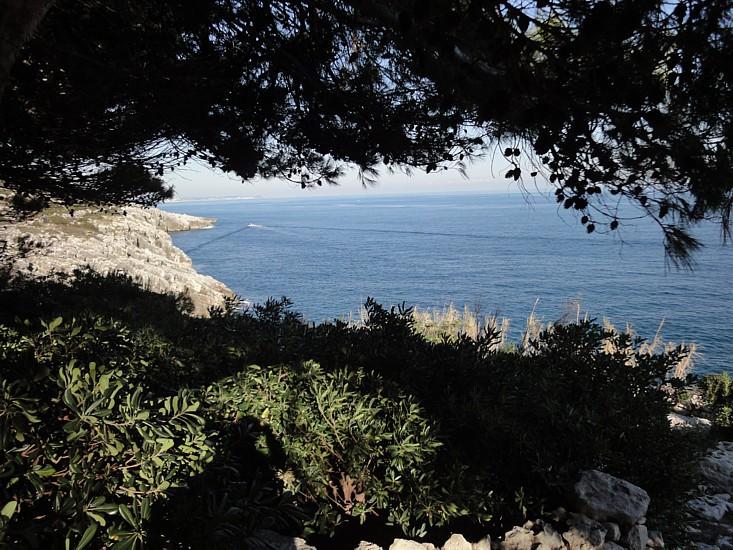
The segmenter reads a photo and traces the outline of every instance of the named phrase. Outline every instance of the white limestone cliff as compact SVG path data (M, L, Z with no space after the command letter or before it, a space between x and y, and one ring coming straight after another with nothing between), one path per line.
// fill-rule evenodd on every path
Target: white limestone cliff
M210 306L222 306L226 297L233 297L233 292L222 283L211 277L198 273L185 253L173 245L169 232L209 228L216 220L166 212L154 208L126 207L122 208L78 207L70 210L60 205L52 206L27 219L16 221L6 218L0 225L0 249L12 266L12 272L40 276L52 275L59 272L71 273L76 269L88 267L102 274L122 272L130 276L147 289L155 292L187 294L192 301L195 315L206 315Z

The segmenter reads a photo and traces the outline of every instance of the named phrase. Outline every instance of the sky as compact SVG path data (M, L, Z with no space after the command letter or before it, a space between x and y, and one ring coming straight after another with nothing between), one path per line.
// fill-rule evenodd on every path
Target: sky
M194 164L175 171L165 178L167 183L174 186L176 201L216 198L270 197L295 197L340 195L345 196L356 195L373 196L391 194L454 193L467 192L517 192L522 190L516 182L504 178L501 162L495 163L493 171L490 160L482 159L467 167L467 179L455 170L433 172L427 175L422 171L416 171L410 176L401 173L391 174L382 168L377 184L365 189L358 180L356 170L349 170L340 180L340 185L319 187L303 190L299 185L276 179L260 179L243 182L236 176L213 170L204 164ZM536 190L532 180L524 183L530 191Z

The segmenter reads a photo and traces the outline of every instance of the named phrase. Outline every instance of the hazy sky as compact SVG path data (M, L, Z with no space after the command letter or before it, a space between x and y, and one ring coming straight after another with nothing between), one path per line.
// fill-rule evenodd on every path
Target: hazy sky
M422 171L415 171L411 177L401 173L390 174L384 169L380 171L380 177L376 186L364 189L358 179L355 170L348 171L341 179L339 186L325 186L302 190L299 185L277 179L243 182L237 177L213 170L204 165L194 164L176 171L166 178L166 182L175 186L175 200L235 197L301 197L309 195L369 195L444 192L481 191L516 192L521 189L515 181L503 179L502 162L496 162L493 172L490 160L481 160L469 166L467 172L470 178L466 179L455 170L441 171L426 174ZM530 191L535 191L534 182L531 180L524 183Z

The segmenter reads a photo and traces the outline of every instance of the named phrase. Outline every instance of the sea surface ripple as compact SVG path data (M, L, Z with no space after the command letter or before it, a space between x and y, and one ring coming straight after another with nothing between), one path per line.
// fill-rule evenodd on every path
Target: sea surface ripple
M548 322L578 310L594 319L607 318L620 328L630 323L639 335L652 339L663 320L662 336L671 342L698 342L701 352L696 372L733 370L733 339L726 332L733 327L733 246L722 244L718 226L701 226L694 234L706 245L695 257L694 271L677 270L666 263L659 229L644 218L626 223L614 234L587 234L574 216L540 195L529 202L520 193L401 195L396 196L320 197L308 193L303 198L178 202L163 207L168 210L218 219L212 230L173 233L173 242L188 254L199 271L219 279L248 301L261 302L270 297L287 296L307 319L315 321L338 318L357 311L369 295L386 305L405 303L423 308L442 307L451 304L511 318L513 334L518 336L531 309Z

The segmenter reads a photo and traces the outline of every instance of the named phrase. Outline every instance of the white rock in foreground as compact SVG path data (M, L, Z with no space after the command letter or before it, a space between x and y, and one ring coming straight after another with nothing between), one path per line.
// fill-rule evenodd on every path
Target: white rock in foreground
M668 414L668 420L672 429L688 429L706 431L710 431L713 422L708 419L694 416L683 415L678 413L673 412Z
M716 495L707 495L692 499L687 502L687 507L700 518L710 521L719 522L732 506L730 499L730 495L726 494L718 494Z
M568 523L569 529L562 534L562 538L567 541L569 550L593 550L603 544L606 536L606 530L601 523L589 518L582 514L571 514Z
M554 528L551 524L548 523L543 526L543 530L534 536L534 540L535 550L565 550L565 545L561 536Z
M391 545L390 544L389 550L426 550L429 546L414 541L403 539L395 539ZM434 547L431 544L430 547Z
M650 502L649 496L645 490L627 481L596 470L582 471L580 479L574 486L574 491L580 510L591 518L600 521L611 520L630 525L637 523L641 518L645 516Z
M627 534L625 539L629 550L643 550L646 548L648 540L648 531L646 525L634 525Z
M452 534L450 538L443 544L442 550L472 550L472 544L467 541L462 535L458 534Z
M733 493L733 442L722 441L717 444L716 449L702 459L700 465L701 472L713 489L726 493Z
M504 539L500 544L501 550L531 550L534 543L534 535L532 531L526 528L517 526L505 534Z

